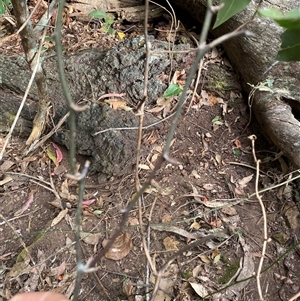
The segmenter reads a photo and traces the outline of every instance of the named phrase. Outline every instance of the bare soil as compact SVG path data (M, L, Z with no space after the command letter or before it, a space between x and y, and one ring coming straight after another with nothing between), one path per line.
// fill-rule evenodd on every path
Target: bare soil
M99 270L94 273L85 274L82 281L79 300L145 300L145 293L153 291L155 279L146 257L141 237L146 240L151 258L158 271L174 253L201 237L217 231L226 231L227 235L210 239L180 254L168 266L162 277L161 288L155 300L200 300L204 289L211 293L210 300L259 300L255 277L243 282L239 288L232 285L237 278L240 282L257 271L264 243L262 210L255 194L255 177L259 172L258 189L262 190L287 180L287 161L281 157L275 160L277 151L265 140L254 119L248 127L249 116L247 102L236 88L221 92L216 89L204 90L205 74L198 85L199 98L188 99L173 141L170 155L177 163L166 162L159 171L140 204L140 214L143 224L139 226L139 210L137 205L132 211L124 231L129 239L123 243L122 248L130 248L128 255L119 260L103 258L98 264ZM15 136L11 141L1 165L0 192L2 209L0 219L0 300L6 300L18 292L51 290L72 296L76 274L76 252L74 244L74 231L78 192L78 185L64 176L70 172L67 150L60 146L63 157L57 168L49 157L49 148L55 153L51 142L29 156L23 156L22 150L25 141ZM274 238L268 243L260 278L262 291L266 300L288 300L300 290L299 252L297 245L299 235L297 193L292 183L260 193L267 215L268 237ZM96 199L92 204L83 206L82 231L91 233L90 239L82 238L80 251L85 262L102 248L102 240L110 237L117 225L121 220L121 211L136 192L133 172L122 178L111 178L99 184L97 174L88 174L86 181L84 200ZM143 137L143 152L139 172L140 183L144 182L155 163L164 146L171 119L167 119L157 128ZM217 49L218 57L208 56L204 64L220 67L225 65L233 80L237 81L235 74L221 49ZM250 135L256 135L255 152L262 163L258 171L253 156ZM112 45L118 41L102 32L106 44ZM88 158L77 157L80 171ZM167 28L169 22L161 21L154 26ZM64 40L67 46L71 44L66 33ZM29 201L28 208L20 212L24 204ZM0 141L1 148L5 138L3 134ZM73 27L73 35L78 34ZM83 23L82 30L88 26ZM160 111L156 116L162 118Z

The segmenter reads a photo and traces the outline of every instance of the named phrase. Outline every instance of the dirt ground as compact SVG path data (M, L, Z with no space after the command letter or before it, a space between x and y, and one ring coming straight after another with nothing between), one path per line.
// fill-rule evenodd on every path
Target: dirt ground
M259 300L256 276L261 258L264 240L264 220L261 206L255 194L256 173L260 173L257 186L266 212L268 237L273 239L268 241L260 277L260 284L265 300L290 300L300 289L298 204L299 194L292 183L278 185L288 179L288 161L283 157L278 157L276 149L265 140L253 117L248 127L249 111L246 100L238 86L238 80L221 48L206 57L204 67L207 73L211 67L223 69L237 85L220 91L216 83L209 85L205 80L205 74L201 77L197 90L199 97L187 99L181 119L172 142L171 157L179 163L165 162L143 196L140 206L136 205L131 211L123 233L109 258L102 258L95 273L84 274L78 300L148 300L145 295L153 293L157 276L151 268L151 264L160 272L159 290L155 300L199 300L208 295L207 300ZM7 300L16 293L27 291L57 291L70 297L74 291L76 272L76 250L74 242L74 233L78 194L78 183L65 177L70 171L67 150L49 141L43 148L24 157L22 151L25 140L13 136L1 163L0 188L1 204L0 227L0 300ZM121 220L122 210L135 195L135 171L123 178L109 178L105 183L99 183L97 174L87 176L84 197L81 243L79 251L84 263L102 249L103 240L110 237ZM166 119L159 127L143 136L143 149L139 172L141 185L150 173L163 149L172 119ZM97 32L102 38L107 48L117 43L116 39L93 26L77 22L90 36L90 41ZM250 135L256 135L255 154L262 161L259 171L255 163ZM64 42L66 46L71 44L69 31L76 32L71 23L64 32ZM168 29L169 21L161 20L152 26ZM79 171L83 168L85 160L90 158L77 157ZM55 155L63 160L55 166L53 162ZM127 23L116 28L120 31L130 27ZM128 38L140 33L136 30L126 34ZM151 263L147 259L143 241L147 246ZM198 28L185 26L197 35ZM163 113L171 114L167 111L154 113L161 119ZM199 241L198 245L188 248L188 244ZM0 143L2 149L5 137L2 133ZM63 153L55 152L55 146ZM166 38L160 33L157 38ZM93 47L99 46L97 41Z

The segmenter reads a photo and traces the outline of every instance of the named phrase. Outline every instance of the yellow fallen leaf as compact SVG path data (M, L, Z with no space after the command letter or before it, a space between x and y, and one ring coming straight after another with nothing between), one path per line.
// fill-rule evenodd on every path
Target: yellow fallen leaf
M111 107L115 110L119 110L117 109L127 111L129 111L133 109L127 106L126 105L126 101L124 100L113 98L110 99L104 100L104 102L110 105L111 105Z

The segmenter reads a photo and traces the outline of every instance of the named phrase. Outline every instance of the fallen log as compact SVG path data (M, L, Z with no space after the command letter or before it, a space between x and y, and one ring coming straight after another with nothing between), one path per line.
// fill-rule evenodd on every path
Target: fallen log
M227 42L223 45L230 60L234 68L240 75L245 91L250 92L251 88L248 84L256 85L269 79L275 80L269 92L256 90L253 100L253 109L257 119L263 131L270 140L289 158L296 168L300 168L300 124L298 120L300 113L300 62L275 62L276 55L280 47L281 42L280 39L283 29L274 22L255 14L253 21L247 24L244 28L255 34L254 38L241 37ZM251 1L247 8L217 28L211 31L216 38L236 29L251 19L256 10L258 1ZM207 4L207 0L171 0L170 2L177 5L185 10L198 21L203 22ZM275 7L284 12L300 6L297 0L285 1L273 1L263 1L263 7Z

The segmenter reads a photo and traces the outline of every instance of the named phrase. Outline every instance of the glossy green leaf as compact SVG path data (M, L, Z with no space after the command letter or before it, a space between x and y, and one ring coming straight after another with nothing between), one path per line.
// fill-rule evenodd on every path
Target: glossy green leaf
M102 10L95 10L91 12L87 15L91 18L98 19L104 19L106 16L106 12Z
M300 29L289 29L282 33L280 37L282 42L281 47L277 55L276 60L283 61L300 61Z
M223 7L218 11L217 16L213 29L219 26L225 22L233 16L241 11L249 4L251 0L221 0L219 4L223 4Z
M267 9L262 9L258 11L261 16L270 18L276 22L281 26L288 29L299 29L300 27L300 10L298 9L294 9L284 14L280 11L274 8L271 8Z
M175 96L181 93L182 91L182 90L178 84L171 84L164 93L163 97L167 98L168 97Z

